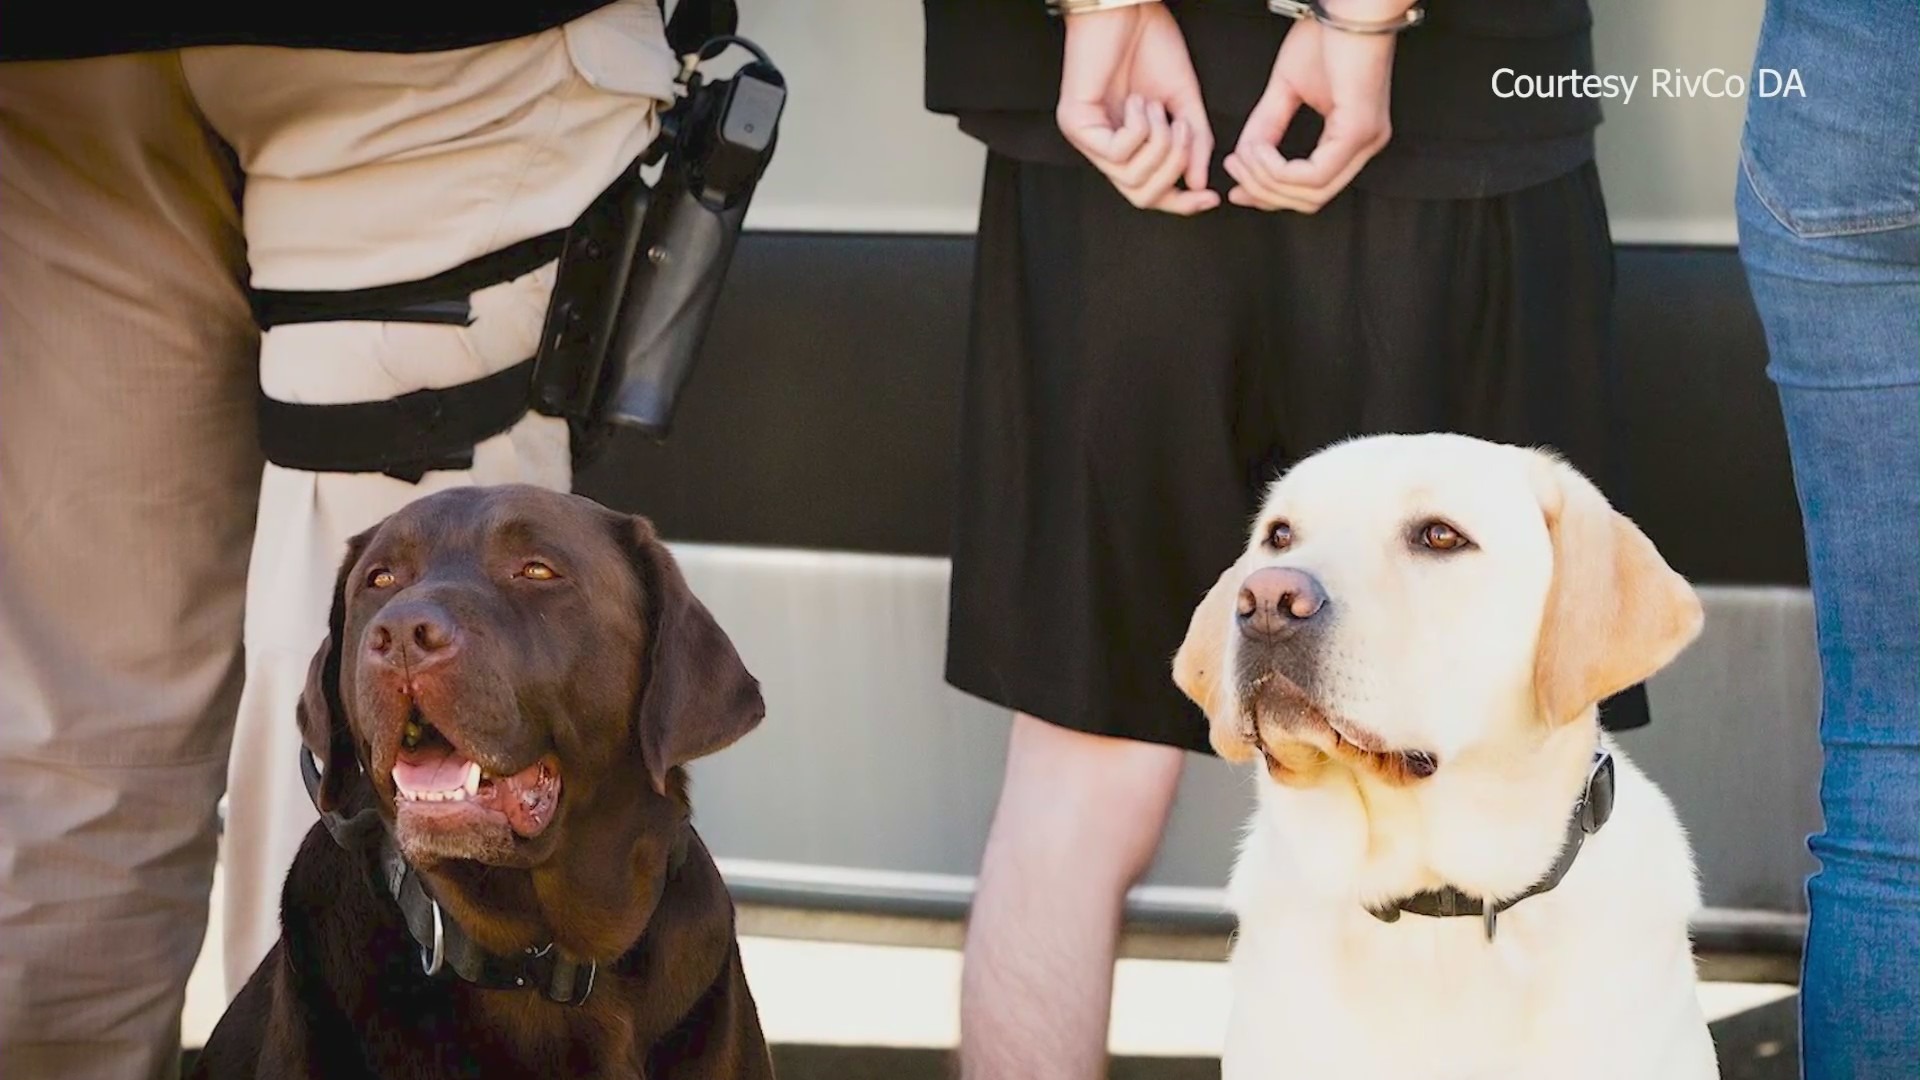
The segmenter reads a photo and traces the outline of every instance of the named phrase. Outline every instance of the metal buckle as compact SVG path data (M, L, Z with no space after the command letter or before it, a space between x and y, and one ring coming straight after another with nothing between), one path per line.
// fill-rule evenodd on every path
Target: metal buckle
M1576 812L1581 832L1590 835L1596 833L1611 817L1615 799L1615 765L1611 754L1603 748L1596 751Z
M429 902L433 917L433 944L430 952L425 947L421 950L423 969L428 976L434 976L442 969L444 962L444 929L441 909L437 902L430 899Z

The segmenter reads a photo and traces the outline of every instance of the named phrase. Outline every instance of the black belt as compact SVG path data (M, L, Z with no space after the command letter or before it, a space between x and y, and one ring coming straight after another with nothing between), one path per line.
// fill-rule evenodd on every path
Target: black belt
M531 380L534 361L532 357L499 372L452 387L421 390L386 400L337 404L307 404L282 401L261 393L258 401L259 439L265 458L281 467L312 472L382 473L415 483L428 471L470 468L475 445L511 429L532 407ZM425 279L344 292L257 290L250 297L256 321L263 330L288 324L333 321L372 321L470 325L472 292L519 278L558 258L568 230L562 229L525 240Z
M530 358L491 375L452 387L416 391L382 401L319 405L293 404L261 395L258 405L261 444L267 459L285 468L316 472L379 472L416 482L427 470L471 468L474 447L480 442L509 430L530 410L530 382L534 361Z
M561 229L524 240L424 279L353 290L323 291L256 290L250 295L255 321L262 330L288 324L333 321L372 321L417 322L466 325L472 321L468 298L473 292L523 276L560 257L567 229Z

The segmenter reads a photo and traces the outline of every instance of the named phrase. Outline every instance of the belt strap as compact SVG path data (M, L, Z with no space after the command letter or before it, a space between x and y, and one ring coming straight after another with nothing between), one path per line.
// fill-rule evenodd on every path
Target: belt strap
M287 324L335 321L380 321L442 323L466 326L471 320L469 297L473 292L523 276L559 257L567 230L563 228L524 240L424 279L353 290L329 291L253 290L250 298L257 325L263 330Z
M313 472L384 473L415 482L428 470L470 468L475 445L510 429L530 410L530 384L534 362L531 358L488 376L447 388L418 390L392 399L341 404L294 404L261 395L258 402L260 441L267 460L286 468Z
M258 396L259 439L266 459L285 468L311 472L382 473L415 483L428 471L470 468L475 445L510 429L530 410L533 358L493 374L452 387L414 391L394 399L340 404L299 404ZM527 239L425 279L357 290L337 291L257 290L250 296L256 321L263 330L287 324L333 321L378 321L470 325L472 292L521 277L558 258L567 232L566 228Z

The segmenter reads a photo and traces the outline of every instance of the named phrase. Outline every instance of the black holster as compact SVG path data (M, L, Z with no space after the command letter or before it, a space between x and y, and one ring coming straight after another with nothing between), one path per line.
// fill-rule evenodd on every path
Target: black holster
M693 73L685 96L663 121L663 132L642 163L665 158L658 180L649 188L636 167L599 197L567 234L533 376L534 409L572 421L577 446L591 456L614 425L635 428L654 438L665 438L682 389L698 358L752 194L772 154L786 89L777 70L761 56L724 81L705 83ZM715 54L729 42L723 39L702 52Z

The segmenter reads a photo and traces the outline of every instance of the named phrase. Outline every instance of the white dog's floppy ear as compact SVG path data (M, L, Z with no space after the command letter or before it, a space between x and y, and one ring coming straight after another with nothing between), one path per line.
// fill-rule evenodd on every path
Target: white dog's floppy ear
M1666 666L1699 635L1703 621L1702 605L1689 583L1669 566L1646 535L1629 518L1615 510L1589 480L1566 463L1543 455L1537 470L1537 488L1553 547L1553 573L1535 658L1535 693L1541 717L1550 723L1568 722L1617 692L1636 685Z
M1208 718L1211 744L1220 757L1232 763L1243 763L1253 758L1255 750L1244 729L1241 718L1230 709L1231 701L1223 685L1228 658L1227 637L1234 601L1242 575L1238 563L1224 571L1191 616L1188 632L1173 661L1173 677L1177 686L1202 709Z

